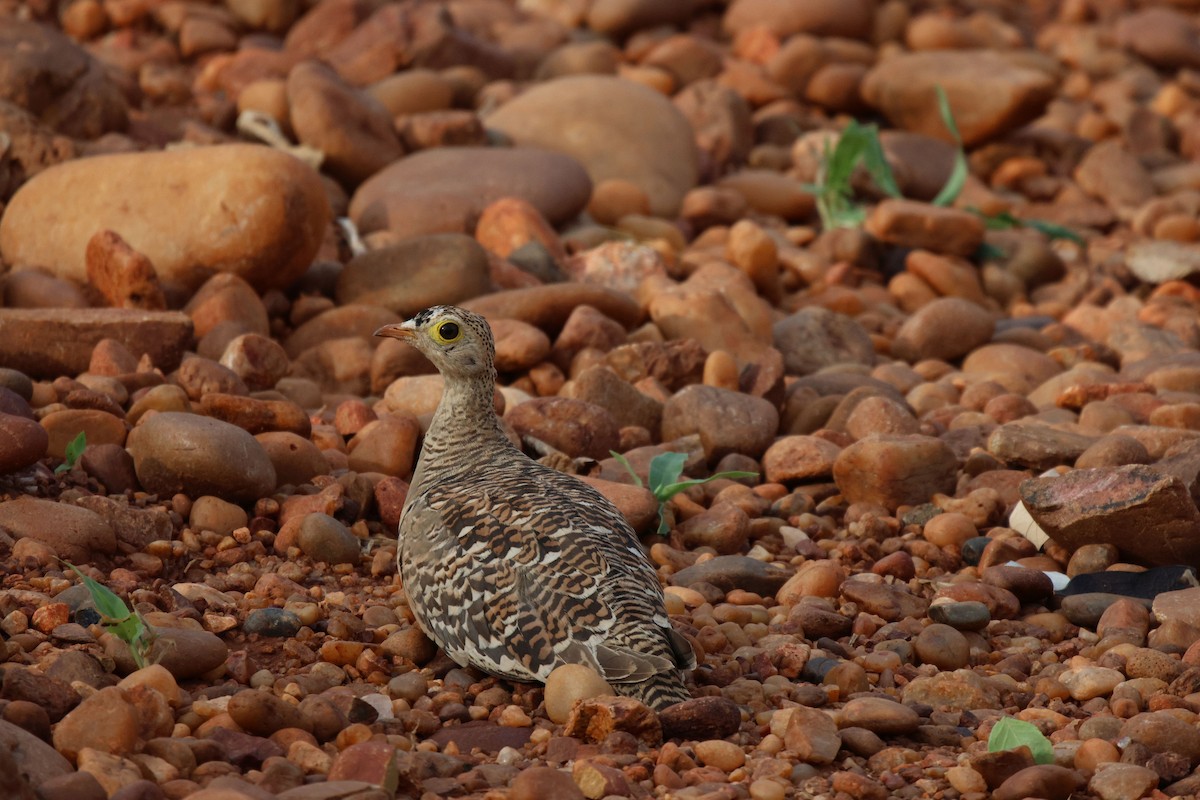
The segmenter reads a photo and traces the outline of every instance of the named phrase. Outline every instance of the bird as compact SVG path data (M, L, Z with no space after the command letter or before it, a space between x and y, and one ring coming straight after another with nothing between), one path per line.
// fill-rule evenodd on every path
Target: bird
M383 326L374 335L406 341L427 357L443 376L444 392L424 437L399 524L398 562L403 585L418 626L456 663L516 681L544 683L553 669L566 664L584 664L599 673L617 693L634 698L657 711L689 699L683 673L696 667L695 653L688 639L671 626L661 584L634 531L613 503L585 482L530 459L507 437L493 404L496 381L494 336L485 317L458 307L441 304L421 311L407 321Z

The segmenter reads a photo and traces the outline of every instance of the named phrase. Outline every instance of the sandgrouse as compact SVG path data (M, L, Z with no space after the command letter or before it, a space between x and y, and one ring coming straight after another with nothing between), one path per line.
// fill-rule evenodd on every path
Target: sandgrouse
M381 327L375 334L407 341L428 357L444 378L444 393L427 432L399 526L399 566L409 602L420 627L456 662L515 680L544 682L554 667L574 663L589 665L617 691L659 709L689 698L681 673L696 666L691 644L670 626L659 581L634 532L613 504L584 482L535 462L513 445L502 429L494 407L494 339L483 317L453 306L435 306L405 322Z

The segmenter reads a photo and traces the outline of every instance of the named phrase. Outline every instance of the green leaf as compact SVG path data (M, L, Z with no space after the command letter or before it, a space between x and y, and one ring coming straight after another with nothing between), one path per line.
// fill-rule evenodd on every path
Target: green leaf
M947 95L941 85L936 85L935 89L940 117L956 143L961 146L962 142L961 136L952 112Z
M893 198L900 198L902 195L896 183L892 169L886 159L879 136L877 126L873 124L866 128L867 141L863 152L864 164L876 185L889 196Z
M1026 220L1024 224L1041 232L1052 239L1065 239L1080 245L1086 244L1083 237L1065 226L1039 219Z
M130 617L132 613L122 599L104 585L85 575L73 564L67 563L68 567L78 575L88 590L98 611L105 617L115 623L119 623Z
M1010 750L1023 746L1027 746L1038 764L1052 764L1054 760L1053 748L1051 743L1036 726L1028 722L1011 717L1003 717L992 727L988 742L988 752Z
M656 456L650 461L648 479L649 488L660 501L668 500L672 495L663 495L663 488L677 481L688 458L687 453L667 452Z
M715 480L727 478L730 479L753 478L757 477L759 473L746 471L729 471L720 473L701 479L689 479L671 484L663 488L662 492L667 499L684 490L693 486L705 484Z
M621 464L632 477L638 487L642 487L643 483L641 478L632 467L628 460L623 455L611 450L610 451L610 455L620 464Z
M55 474L60 474L74 468L86 447L86 432L81 431L66 445L64 463L55 468Z
M936 89L939 112L944 125L950 133L958 146L951 175L931 203L936 206L948 206L952 205L964 188L969 172L969 166L962 145L961 137L957 126L946 94L943 88L939 84Z

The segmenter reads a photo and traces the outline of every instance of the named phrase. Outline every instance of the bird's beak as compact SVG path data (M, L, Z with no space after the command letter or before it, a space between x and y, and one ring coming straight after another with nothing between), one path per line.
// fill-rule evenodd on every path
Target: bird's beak
M395 323L383 326L374 332L374 336L393 338L405 341L413 339L416 334L416 329L412 319L401 323Z

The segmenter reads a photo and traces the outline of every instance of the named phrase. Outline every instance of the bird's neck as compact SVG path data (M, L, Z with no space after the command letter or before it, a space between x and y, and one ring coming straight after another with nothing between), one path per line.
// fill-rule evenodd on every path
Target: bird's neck
M486 450L493 451L499 441L505 447L512 446L500 426L494 405L494 393L495 381L493 377L477 377L473 378L447 377L442 397L423 442L421 459L422 465L435 462L444 457L460 461L470 453Z

